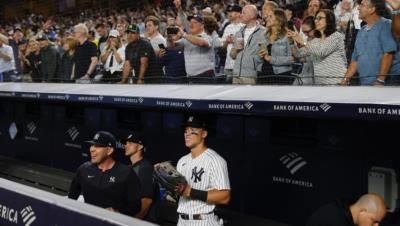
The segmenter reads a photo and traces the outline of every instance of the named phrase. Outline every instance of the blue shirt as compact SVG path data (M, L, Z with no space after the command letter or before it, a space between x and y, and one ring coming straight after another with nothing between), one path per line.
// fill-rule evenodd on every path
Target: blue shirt
M380 70L381 60L385 52L386 53L393 53L397 50L397 46L391 32L391 20L383 18L381 18L370 28L366 25L359 31L357 36L354 50L352 56L352 60L357 62L358 66L358 72L360 76L360 81L361 85L372 85L375 81L378 75Z
M399 82L400 76L400 40L398 40L397 43L397 50L393 60L391 68L390 73L391 78L397 80L395 81ZM396 85L400 85L398 83Z

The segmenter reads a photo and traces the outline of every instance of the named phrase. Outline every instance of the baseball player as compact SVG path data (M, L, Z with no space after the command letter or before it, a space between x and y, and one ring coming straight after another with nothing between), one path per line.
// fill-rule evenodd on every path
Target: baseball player
M128 156L132 164L132 168L139 178L141 184L142 192L141 203L141 207L140 211L136 215L136 217L142 219L153 222L156 222L156 219L154 206L156 199L155 200L157 193L159 196L159 191L157 186L153 182L153 164L148 160L144 156L145 148L141 133L138 131L134 131L125 139L121 141L125 147L125 155Z
M186 147L190 148L190 153L182 157L178 162L177 167L177 171L187 178L188 184L181 194L179 201L177 210L179 217L178 226L212 226L223 225L214 214L215 205L220 204L228 204L230 200L230 183L228 175L227 163L218 153L206 146L205 141L208 134L205 121L199 117L195 116L190 116L185 124L185 130L184 135Z
M111 133L104 131L100 131L95 134L93 140L87 142L91 144L90 151L91 161L84 163L79 167L75 176L73 179L68 196L69 198L76 199L82 194L86 203L105 208L109 210L122 213L127 215L134 216L140 209L140 201L141 189L140 182L134 171L127 166L114 160L113 156L116 144L115 138Z

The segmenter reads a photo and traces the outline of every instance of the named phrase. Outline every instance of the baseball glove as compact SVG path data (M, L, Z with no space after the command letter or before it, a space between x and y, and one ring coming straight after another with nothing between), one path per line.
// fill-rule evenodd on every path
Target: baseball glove
M177 198L180 196L185 189L187 185L187 181L183 175L179 173L176 169L169 161L165 161L165 162L158 163L154 165L154 171L153 175L154 179L158 182L160 186L166 189L166 190L172 197Z

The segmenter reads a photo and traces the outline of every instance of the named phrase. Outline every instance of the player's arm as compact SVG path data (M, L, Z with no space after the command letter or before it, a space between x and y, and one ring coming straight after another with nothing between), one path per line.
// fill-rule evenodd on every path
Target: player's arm
M153 168L151 167L142 167L138 176L140 180L141 187L142 193L141 204L141 208L139 212L137 213L135 217L142 219L148 214L150 207L153 201L154 192L153 185Z
M210 204L214 204L219 205L221 204L226 205L230 202L231 194L230 190L219 190L215 189L207 191L198 190L192 188L188 185L184 191L182 195L184 197L198 200L206 202Z
M126 210L130 213L128 214L133 216L135 215L140 211L141 207L141 188L140 181L136 174L131 170L131 171L128 177L126 192L125 197L126 197L128 209Z
M78 199L78 198L81 193L81 188L80 179L80 175L79 168L76 174L71 183L68 195L68 198L75 199L75 200Z
M141 208L139 212L135 215L135 217L140 219L144 219L145 217L148 213L153 200L150 198L142 198L141 201Z

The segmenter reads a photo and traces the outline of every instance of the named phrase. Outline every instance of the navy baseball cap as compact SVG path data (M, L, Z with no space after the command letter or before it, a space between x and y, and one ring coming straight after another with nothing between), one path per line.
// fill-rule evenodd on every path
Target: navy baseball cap
M116 141L114 137L110 132L104 131L98 131L94 136L92 140L86 141L88 143L94 145L105 147L111 147L115 148L116 146Z
M141 133L137 131L133 131L132 133L127 136L127 138L121 140L122 145L123 144L126 144L128 141L131 142L139 144L144 145L143 138Z
M205 121L202 117L198 116L190 115L192 116L189 116L185 123L184 122L183 127L187 127L200 128L207 129L207 125Z
M237 4L232 4L234 5L229 5L227 8L227 12L239 12L239 14L242 10L242 7L241 6Z
M128 25L128 26L126 30L126 32L139 33L140 33L140 31L139 27L135 24L132 24Z
M188 21L192 20L193 19L199 22L200 23L204 23L204 19L203 16L196 14L197 15L189 16L187 17Z

